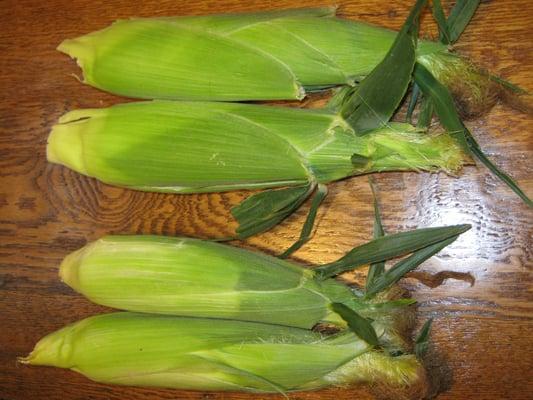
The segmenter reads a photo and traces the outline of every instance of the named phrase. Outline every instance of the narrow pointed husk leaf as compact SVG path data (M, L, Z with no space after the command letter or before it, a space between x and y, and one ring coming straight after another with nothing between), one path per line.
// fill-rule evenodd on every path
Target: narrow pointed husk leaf
M278 257L282 258L286 258L303 246L310 238L316 217L318 209L324 199L328 195L327 186L322 184L318 184L317 187L316 192L313 196L312 202L305 222L302 228L300 238Z
M386 235L353 249L338 260L328 264L315 268L315 272L322 278L328 278L356 268L359 266L365 265L386 260L413 252L441 242L450 238L454 238L470 229L471 225L459 225L455 226L432 228L425 228L412 231Z
M426 4L427 0L417 0L391 47L383 59L361 83L358 87L354 88L354 93L341 108L341 115L358 134L386 125L406 93L411 77L415 62L416 37L418 17L422 9Z
M508 174L507 174L498 167L486 156L473 136L463 123L460 118L456 110L452 97L446 87L440 83L433 76L423 65L418 64L415 69L414 77L417 82L426 96L432 100L432 103L442 125L453 135L463 148L471 153L476 158L480 161L495 175L519 196L529 207L533 207L533 202Z
M417 123L417 127L424 130L428 129L431 123L433 117L434 109L431 99L425 96L422 99Z
M392 285L397 282L407 273L418 267L420 264L428 259L456 240L458 235L423 248L416 251L409 257L399 262L376 279L366 288L366 296L370 297Z
M352 332L371 346L377 346L379 342L376 332L369 320L359 315L358 313L341 303L332 303L331 308L347 323L348 327Z
M378 202L376 186L374 180L371 178L369 178L369 182L372 192L373 197L374 219L373 238L377 239L386 235L382 224L381 215ZM383 260L382 262L376 263L371 264L368 271L365 286L367 287L378 277L383 273L385 269L385 264Z
M439 31L439 38L442 43L447 45L451 43L449 31L445 13L440 0L432 0L432 8L433 16L438 25Z
M458 0L455 5L452 9L448 18L447 22L449 34L449 39L452 44L456 42L459 38L470 21L479 5L480 0Z
M405 121L410 124L412 124L412 116L417 104L418 104L420 94L420 90L417 84L415 83L414 83L412 88L411 95L409 101L408 107L406 113L406 117Z
M314 187L310 185L299 186L265 191L252 195L236 206L231 211L234 218L238 221L239 225L236 232L239 239L244 239L257 233L265 231L278 224L297 209L306 199Z
M429 318L424 324L417 336L415 340L415 353L418 358L423 357L426 353L428 349L429 345L429 340L433 319Z

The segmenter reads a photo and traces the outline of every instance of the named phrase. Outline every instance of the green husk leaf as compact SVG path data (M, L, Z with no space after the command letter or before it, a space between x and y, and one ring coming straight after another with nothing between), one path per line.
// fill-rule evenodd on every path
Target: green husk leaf
M284 252L278 258L286 258L301 247L310 239L316 216L319 207L324 199L327 195L327 185L319 184L316 192L313 197L312 203L305 222L302 229L299 239Z
M414 72L415 80L426 97L431 100L436 113L443 124L444 128L448 130L450 135L452 136L460 143L464 150L469 151L469 146L466 140L464 130L464 126L457 112L451 95L445 86L439 83L425 67L417 63Z
M339 113L343 106L346 102L354 89L352 86L343 85L332 90L332 96L328 101L324 109L333 113Z
M429 339L432 323L434 319L430 318L424 324L420 331L415 340L415 345L414 350L417 357L420 358L424 356L428 349L429 343Z
M361 133L387 124L406 92L410 81L415 62L416 38L415 34L419 15L427 0L418 0L409 15L386 56L361 83L358 88L353 89L353 93L342 107L340 113L356 132Z
M470 132L465 126L459 117L452 97L447 88L435 79L431 73L421 64L416 65L414 75L415 79L426 96L432 99L435 111L445 129L468 151L480 161L493 173L518 195L529 207L533 207L533 202L522 190L511 177L496 166L484 153L475 139Z
M386 235L385 234L381 219L381 215L378 202L375 184L372 178L369 178L369 181L373 196L374 214L374 230L373 235L374 239L377 239ZM385 272L385 262L381 262L379 263L375 263L370 265L367 276L366 283L367 288L371 283L375 279Z
M440 0L432 0L433 5L432 9L434 18L437 23L439 30L439 37L440 41L444 44L450 44L450 35L448 27L448 23L447 23L445 14Z
M374 263L379 262L410 253L450 238L454 238L470 229L469 224L451 226L419 229L407 232L392 234L379 238L353 249L338 260L321 266L314 270L319 279L325 279L370 263Z
M379 341L376 333L370 321L367 319L361 316L356 312L345 305L341 303L332 303L331 306L332 310L338 314L347 323L350 330L356 334L361 339L373 346L379 345Z
M433 116L434 108L431 99L425 96L424 96L421 102L420 112L418 118L417 127L425 130L429 128Z
M357 303L354 309L359 310L363 310L367 313L384 313L396 310L400 308L404 308L412 305L416 303L416 300L411 298L403 298L401 299L388 301L377 303L363 302Z
M277 393L283 396L286 400L290 400L286 393L286 390L272 381L252 372L236 368L224 362L214 361L207 358L203 358L206 364L212 365L221 371L236 375L250 380L255 381L262 386L266 385L271 387L273 393Z
M314 188L312 184L286 188L284 189L268 190L252 195L239 204L231 209L232 216L238 221L239 225L236 232L240 240L269 229L278 224L284 219L295 211L307 198Z
M366 297L371 297L397 282L408 272L418 267L420 264L428 259L456 240L459 236L455 236L416 251L412 255L396 264L382 275L371 283L367 288Z
M510 176L504 172L491 161L480 148L479 145L471 135L465 126L465 132L468 136L472 154L479 160L495 175L501 180L523 200L529 207L533 207L533 202Z
M369 180L373 196L374 219L374 230L373 234L375 239L386 235L382 224L381 215L377 194L377 192L374 179L371 177Z
M412 122L412 115L415 108L418 102L420 93L420 90L417 84L415 83L412 88L411 95L406 114L406 122L411 124Z
M507 89L516 94L521 95L529 94L529 92L521 87L510 82L498 76L494 75L489 75L490 79L498 83L506 89Z
M450 13L447 23L449 35L449 43L452 44L456 42L470 21L479 5L480 0L458 0L453 8Z
M372 160L368 157L355 153L351 156L351 162L354 167L362 169L368 166L368 165L371 161Z

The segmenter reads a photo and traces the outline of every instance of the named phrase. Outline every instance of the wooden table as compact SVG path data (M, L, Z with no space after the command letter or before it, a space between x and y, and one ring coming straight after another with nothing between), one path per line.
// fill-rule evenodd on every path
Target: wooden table
M62 113L80 107L101 107L124 100L80 84L72 75L79 72L74 63L54 49L61 40L104 27L115 19L131 16L192 14L322 5L328 1L298 0L145 1L138 4L129 1L47 0L5 0L0 9L1 32L0 85L0 371L0 399L221 399L282 398L276 395L219 394L113 387L94 383L71 371L18 365L16 358L29 352L40 337L72 321L103 311L60 283L56 270L61 259L69 252L107 233L146 233L205 237L229 235L236 224L230 220L229 209L247 194L171 195L143 193L111 187L46 162L45 147L49 129ZM469 222L474 228L420 269L430 272L445 270L472 273L476 285L451 279L433 290L409 278L404 283L419 301L420 321L434 316L432 369L439 365L447 377L439 399L533 399L533 347L531 251L532 213L519 199L483 168L467 167L458 179L441 174L389 173L377 177L386 229L391 232L418 227ZM533 91L533 3L529 0L484 1L457 48L481 65L528 89ZM330 261L370 238L372 221L371 197L365 176L330 185L330 195L319 213L319 223L313 240L294 256L310 264ZM531 118L504 106L496 106L486 117L468 123L485 150L533 196ZM342 15L395 28L400 26L412 1L353 0L340 2ZM306 206L280 226L243 244L270 252L278 252L294 240L306 213ZM317 392L290 395L294 399L365 399L371 396L363 389L334 389ZM435 32L429 14L423 20L428 32Z

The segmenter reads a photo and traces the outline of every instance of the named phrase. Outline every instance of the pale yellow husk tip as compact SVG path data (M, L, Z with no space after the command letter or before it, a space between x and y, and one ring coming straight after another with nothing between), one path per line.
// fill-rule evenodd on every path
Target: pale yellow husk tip
M79 270L80 260L83 256L83 252L85 248L81 249L71 253L64 258L60 265L59 270L59 276L62 282L63 282L72 288L77 290L79 286Z
M56 49L74 59L82 71L82 76L74 75L83 83L88 83L87 76L91 73L92 69L91 60L94 60L94 48L84 43L84 37L73 39L67 39L60 43Z
M83 151L83 143L81 133L79 130L72 129L69 125L64 125L60 124L54 126L48 138L46 153L48 162L63 165L83 174L88 175L87 171L83 161L84 160Z
M69 337L70 326L65 327L42 338L35 346L32 352L27 357L20 357L16 360L21 364L53 366L63 368L70 368L69 360L72 349Z
M85 124L86 121L101 114L101 110L95 109L84 109L68 112L59 119L58 124L54 125L49 135L47 143L47 160L52 163L63 165L85 175L89 175L85 161L84 150L84 142L83 138L85 129L93 124Z

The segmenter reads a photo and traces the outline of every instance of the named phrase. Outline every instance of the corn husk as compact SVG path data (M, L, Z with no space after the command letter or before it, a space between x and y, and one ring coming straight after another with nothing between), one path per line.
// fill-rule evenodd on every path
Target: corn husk
M222 390L283 393L298 390L311 390L333 385L339 386L354 383L369 383L399 389L418 386L423 393L426 387L424 370L413 355L392 357L375 350L350 332L327 338L308 330L247 322L161 316L130 313L115 313L88 318L50 334L39 341L30 355L19 361L33 365L45 365L72 369L95 381L112 384L161 387L200 390Z
M96 303L119 309L142 312L255 321L306 328L311 328L320 321L338 321L328 307L331 302L349 302L355 297L347 287L332 280L321 282L314 279L313 272L278 258L217 243L187 238L177 238L157 236L106 236L67 256L60 266L60 277L64 282Z
M248 104L153 101L117 105L109 108L72 111L63 116L53 128L48 140L47 155L49 161L62 164L76 171L114 185L147 191L189 193L304 185L310 182L326 183L354 175L378 171L405 170L433 170L458 171L463 161L464 154L448 135L427 135L406 124L392 123L364 135L356 135L344 120L333 112L322 110L309 110Z
M61 43L58 49L76 59L83 71L85 82L98 88L129 97L146 98L232 101L245 100L301 99L306 92L339 85L352 85L370 72L382 60L394 41L396 32L358 22L335 18L335 7L313 9L289 10L274 12L183 17L131 19L117 21L108 28ZM445 45L422 40L418 49L419 57L448 52Z

